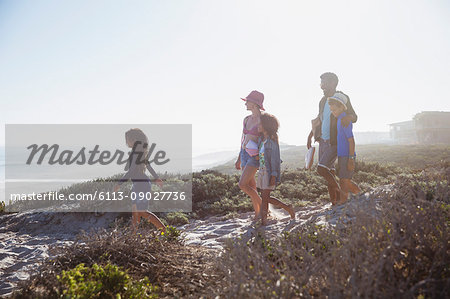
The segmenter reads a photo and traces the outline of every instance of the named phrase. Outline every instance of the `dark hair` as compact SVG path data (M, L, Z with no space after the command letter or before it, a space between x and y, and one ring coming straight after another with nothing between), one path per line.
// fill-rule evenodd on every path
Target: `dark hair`
M149 142L147 137L143 131L141 129L137 128L133 128L133 129L128 130L125 134L126 141L131 143L133 145L132 148L134 148L134 152L130 155L130 159L133 153L139 155L140 157L141 162L147 161L148 159L149 150L148 145ZM144 172L145 171L146 163L137 163L137 165L138 169Z
M277 118L273 115L268 113L262 113L260 117L261 124L264 130L268 133L269 137L278 143L278 136L277 134L279 126L279 122Z
M331 83L336 87L337 86L339 81L337 75L331 72L327 72L325 73L324 73L319 77L323 80L329 81Z

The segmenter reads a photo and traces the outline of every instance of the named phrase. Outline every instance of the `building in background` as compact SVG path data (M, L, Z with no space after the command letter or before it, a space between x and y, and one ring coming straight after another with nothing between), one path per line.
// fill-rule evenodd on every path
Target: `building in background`
M405 144L413 144L420 143L425 144L448 143L450 144L450 112L432 111L425 111L415 115L412 120L390 124L390 135L394 143Z
M419 143L450 143L450 112L426 111L427 112L417 113L413 119L415 123L415 127L417 134L417 139Z

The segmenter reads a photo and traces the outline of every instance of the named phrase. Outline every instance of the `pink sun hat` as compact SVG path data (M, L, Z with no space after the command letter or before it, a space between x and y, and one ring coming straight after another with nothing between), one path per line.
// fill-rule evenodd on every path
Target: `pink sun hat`
M265 111L264 107L263 106L264 97L263 93L254 90L245 98L241 98L242 100L251 102L257 104L261 110Z

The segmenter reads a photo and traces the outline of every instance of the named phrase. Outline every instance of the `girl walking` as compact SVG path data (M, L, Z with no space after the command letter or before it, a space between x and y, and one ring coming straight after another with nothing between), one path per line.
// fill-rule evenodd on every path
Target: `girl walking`
M149 142L147 137L143 131L137 128L128 130L125 134L126 143L128 147L132 148L127 164L128 170L119 181L119 183L115 186L114 191L118 191L122 183L131 179L133 183L130 195L133 201L132 208L132 226L135 231L140 221L141 217L146 219L157 228L165 232L165 226L156 215L148 211L148 202L146 194L151 191L151 182L149 177L145 173L146 168L150 172L155 179L157 184L161 187L162 185L162 181L148 162L149 151L148 146Z
M257 130L262 134L259 140L259 167L257 183L257 187L262 190L262 218L262 225L266 225L268 209L268 205L269 203L282 208L290 214L291 219L295 219L295 213L291 205L286 205L278 199L270 196L271 191L275 189L276 184L280 182L280 168L281 162L279 145L277 131L278 133L279 123L276 117L267 113L265 113L260 115L260 123Z

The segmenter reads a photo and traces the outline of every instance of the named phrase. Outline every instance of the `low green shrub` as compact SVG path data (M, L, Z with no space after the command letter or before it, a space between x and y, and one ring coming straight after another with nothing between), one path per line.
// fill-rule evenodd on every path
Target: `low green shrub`
M189 219L186 213L178 212L171 212L166 215L165 216L165 217L167 224L171 225L180 226L189 223Z
M164 234L164 232L161 232L161 234L164 238L170 242L176 241L177 242L182 242L181 237L181 231L176 228L177 227L171 226L166 226L166 230Z
M61 298L63 290L84 292L88 294L87 288L101 289L113 281L118 281L123 284L128 282L135 286L135 290L149 290L148 283L157 288L150 288L152 296L157 293L160 297L184 297L194 294L212 293L205 286L213 288L222 278L214 272L213 262L217 256L206 248L184 245L180 231L173 227L169 226L164 234L158 231L151 231L147 229L138 229L136 233L130 227L117 227L110 229L81 234L75 242L61 246L54 246L50 251L53 257L43 261L41 266L31 273L28 280L21 282L17 290L13 293L12 298ZM77 272L83 273L83 280L76 280ZM81 272L74 269L81 264L85 269ZM99 286L97 277L106 279ZM83 296L71 296L71 298L83 298ZM114 298L114 296L103 296L102 298ZM108 274L106 278L103 277L103 271ZM125 274L130 276L127 281Z
M86 267L83 263L78 265L74 268L66 271L62 271L61 275L57 275L58 280L62 286L62 296L72 298L157 298L157 288L151 285L147 277L138 281L132 280L128 274L119 267L112 264L108 264L101 266L94 264L90 267Z

